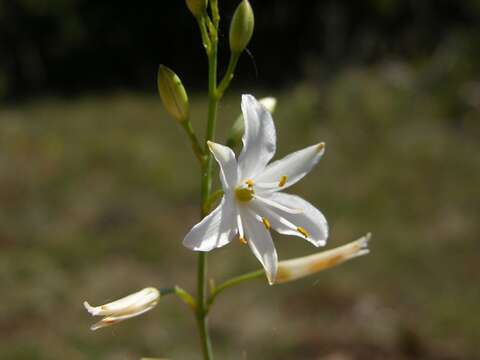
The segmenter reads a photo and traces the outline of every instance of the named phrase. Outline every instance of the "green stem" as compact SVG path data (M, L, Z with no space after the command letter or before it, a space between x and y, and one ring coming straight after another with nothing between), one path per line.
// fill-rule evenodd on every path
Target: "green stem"
M175 292L175 288L173 287L171 288L160 288L159 290L160 296L165 296L170 294L174 294Z
M206 16L204 16L197 18L197 20L201 35L203 45L208 54L210 50L210 46L211 42L209 36L209 34L207 28Z
M192 148L200 164L201 166L204 160L204 151L197 138L193 129L191 122L188 120L184 122L183 121L182 126L190 139L192 146Z
M198 279L197 306L196 310L198 328L201 341L202 350L203 356L205 360L213 360L213 356L208 326L207 317L207 306L206 301L207 297L206 288L207 264L207 254L204 252L200 252L198 256L198 274L197 272Z
M210 6L212 15L213 23L216 29L218 29L220 20L220 16L218 6L218 0L210 0Z
M216 95L217 81L217 46L218 40L216 33L211 38L211 42L208 54L209 72L209 99L207 127L204 151L205 159L202 169L201 188L202 208L202 218L207 215L203 209L205 208L210 196L212 180L213 160L212 156L208 148L208 141L214 140L218 105L218 99ZM207 254L201 251L198 256L197 281L197 307L196 311L198 327L202 346L203 356L205 360L213 360L213 356L207 320L208 309L207 298L208 300L207 283Z
M218 87L217 94L220 99L223 95L225 91L228 87L234 76L235 69L239 59L240 55L239 53L231 53L229 63L225 74L223 78Z
M217 296L226 289L230 287L235 286L244 282L256 279L263 277L265 273L264 270L259 270L250 272L230 279L221 284L214 289L211 294L207 302L208 308L213 304Z

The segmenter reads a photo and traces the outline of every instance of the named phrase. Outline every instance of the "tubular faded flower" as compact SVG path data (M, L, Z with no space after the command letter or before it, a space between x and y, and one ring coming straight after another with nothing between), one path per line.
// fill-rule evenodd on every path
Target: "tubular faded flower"
M137 292L112 302L98 306L91 306L86 300L83 305L92 316L103 316L103 319L91 326L91 330L96 330L103 327L109 326L130 318L138 316L152 309L157 305L160 294L156 288L148 287Z
M275 283L283 283L296 280L316 273L321 271L338 265L349 260L369 253L368 244L371 237L370 232L367 235L357 240L342 246L330 250L317 253L312 255L279 262L278 267L278 271Z
M317 246L325 246L328 235L328 226L325 218L319 210L300 197L279 192L299 181L317 164L324 152L325 145L321 143L315 144L291 154L282 159L269 163L276 151L276 132L270 112L251 95L242 95L242 110L245 123L245 129L243 137L243 148L237 162L234 152L228 147L212 142L207 144L220 166L220 178L224 194L220 205L192 229L186 236L183 243L187 247L196 251L209 251L227 244L237 235L241 243L246 243L263 266L270 284L274 283L277 271L277 255L270 232L271 228L282 234L298 236Z

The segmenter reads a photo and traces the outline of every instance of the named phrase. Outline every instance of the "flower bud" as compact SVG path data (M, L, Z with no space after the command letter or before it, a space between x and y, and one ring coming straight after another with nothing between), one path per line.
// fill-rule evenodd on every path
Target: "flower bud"
M244 132L244 121L242 113L235 121L231 128L228 136L227 145L233 148L237 144L239 143L241 139ZM272 97L266 97L259 100L259 101L265 108L267 110L272 114L275 110L277 102L276 98Z
M208 0L186 0L186 4L191 13L197 18L202 16L205 12L207 7Z
M91 330L96 330L100 328L112 325L124 320L140 315L154 308L157 304L160 294L158 290L152 287L148 287L140 291L110 303L95 307L85 301L84 306L92 316L105 316L100 321L91 326Z
M166 110L173 118L179 122L183 122L188 119L189 111L189 105L187 93L179 77L170 69L164 65L160 65L158 73L157 82L159 94L163 104Z
M351 243L333 249L308 256L279 262L277 276L274 283L283 283L299 279L316 273L323 270L333 267L353 258L364 255L369 253L368 242L372 234L368 233L367 235Z
M240 4L237 7L235 11L231 22L229 35L230 47L232 53L241 53L247 46L252 36L254 28L254 16L253 11L250 4L248 0L242 0Z

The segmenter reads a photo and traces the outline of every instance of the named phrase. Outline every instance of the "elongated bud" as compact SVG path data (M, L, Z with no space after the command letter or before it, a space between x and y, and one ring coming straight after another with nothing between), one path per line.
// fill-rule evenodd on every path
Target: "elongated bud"
M208 2L208 0L186 0L186 4L191 13L197 18L203 16L206 10Z
M250 4L248 0L242 0L235 10L231 23L229 36L230 46L232 53L241 53L247 46L252 36L254 28L254 16L253 11Z
M316 273L323 270L333 267L353 258L364 255L369 253L368 244L371 235L370 233L355 241L340 247L308 256L279 262L278 265L278 271L275 283L283 283L299 279Z
M96 330L100 328L112 325L124 320L140 315L150 310L155 307L160 297L160 292L151 286L140 291L110 303L95 307L85 301L84 306L92 316L103 316L103 318L98 322L91 326L91 330Z
M166 110L173 118L179 122L183 122L187 120L189 115L189 103L186 91L179 77L170 69L164 65L160 65L158 73L157 82L159 94L163 104Z
M227 142L227 146L228 146L233 148L236 144L240 143L242 136L244 132L244 121L243 116L244 115L240 114L230 129ZM276 98L272 97L266 97L259 100L259 101L272 115L276 108L277 102Z

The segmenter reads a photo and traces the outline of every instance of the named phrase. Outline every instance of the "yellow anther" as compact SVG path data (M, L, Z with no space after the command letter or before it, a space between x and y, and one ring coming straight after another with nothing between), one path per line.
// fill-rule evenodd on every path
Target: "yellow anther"
M235 189L235 195L238 201L247 202L251 200L253 197L253 190L249 188L243 188L239 187Z
M271 225L268 219L264 217L262 217L262 221L264 225L267 230L270 230L271 226Z
M243 237L239 237L239 240L241 244L245 245L247 244L247 240Z
M287 180L287 176L283 175L282 177L281 175L278 185L279 187L283 187L285 184Z
M253 180L249 179L245 181L245 182L249 188L252 188L254 184Z
M302 227L297 227L297 231L302 234L305 238L308 238L309 237L309 233Z

